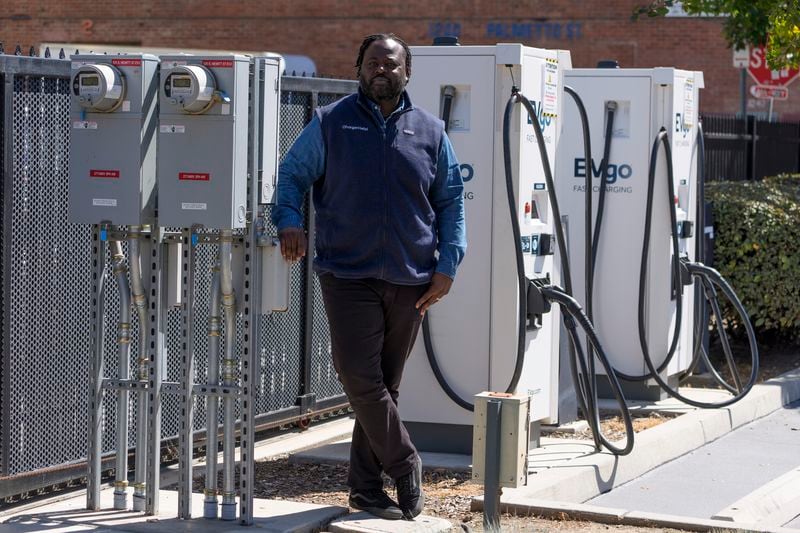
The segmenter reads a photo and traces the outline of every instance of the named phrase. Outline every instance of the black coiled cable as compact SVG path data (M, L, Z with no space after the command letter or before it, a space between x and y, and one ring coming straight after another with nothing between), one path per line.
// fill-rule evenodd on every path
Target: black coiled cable
M671 152L667 132L663 127L653 143L648 178L648 188L639 291L639 307L638 334L644 360L652 378L671 396L691 406L702 408L720 408L733 404L745 396L755 384L757 378L759 362L756 338L746 310L726 280L714 269L698 263L693 263L679 257L676 231L677 225L674 203L674 185ZM681 267L685 268L688 276L698 279L703 285L706 298L710 303L718 325L727 362L734 377L735 389L731 387L714 371L715 379L735 396L720 402L702 402L688 398L670 387L660 375L652 360L644 331L644 281L648 266L648 253L652 220L652 207L657 158L660 146L664 147L667 164L668 196L673 252L673 281L678 297L682 294L683 281L689 282L681 273ZM718 305L718 287L731 303L744 324L750 347L752 362L750 377L746 385L741 385L727 337L722 327L722 315ZM676 326L670 351L673 352L678 340L682 298L676 300Z
M526 288L522 258L518 257L517 265L520 302L518 321L518 334L517 351L514 371L509 384L505 392L510 393L515 391L520 380L524 363L525 352L524 348L526 330L525 325L527 313L525 292ZM432 341L429 313L426 313L422 323L423 340L427 357L434 376L440 386L447 396L456 404L468 411L474 411L474 404L460 397L447 381L441 370ZM443 87L444 100L442 114L442 119L444 123L445 133L449 130L449 120L452 107L452 101L455 96L456 88L450 85Z

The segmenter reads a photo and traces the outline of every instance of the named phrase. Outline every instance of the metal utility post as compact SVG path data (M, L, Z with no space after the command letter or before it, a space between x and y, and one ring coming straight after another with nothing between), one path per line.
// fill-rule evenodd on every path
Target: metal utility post
M500 532L500 518L499 513L501 490L500 485L500 461L501 421L502 401L498 399L491 399L487 401L486 411L487 415L486 430L484 495L484 507L483 522L484 530L488 532Z
M162 371L166 344L167 291L165 286L167 269L166 260L168 255L161 228L154 226L150 238L151 242L150 271L151 272L148 305L148 325L155 334L147 348L150 361L149 365L148 394L148 445L145 514L150 515L157 515L159 511L160 471L161 420Z
M740 68L740 116L744 119L747 115L747 75L746 68Z
M750 61L750 51L749 47L745 47L745 48L733 50L733 67L739 69L740 81L740 114L742 118L746 117L747 91L746 81L747 77L747 71Z
M527 475L530 420L530 397L526 394L515 394L492 392L483 392L475 396L472 458L472 480L477 483L484 482L484 530L491 532L500 532L500 497L502 493L502 487L516 488L527 484Z
M92 280L92 320L91 353L89 376L90 381L89 392L89 416L87 494L87 509L94 510L100 510L101 458L102 447L101 412L103 395L104 351L104 307L106 271L106 241L100 237L105 230L100 226L95 225L92 232L92 258L94 273Z
M193 443L194 386L194 295L195 241L194 243L195 227L183 231L183 260L185 264L185 273L182 277L182 289L184 301L181 324L182 352L181 366L182 406L180 413L179 453L178 518L183 519L191 519L192 469Z

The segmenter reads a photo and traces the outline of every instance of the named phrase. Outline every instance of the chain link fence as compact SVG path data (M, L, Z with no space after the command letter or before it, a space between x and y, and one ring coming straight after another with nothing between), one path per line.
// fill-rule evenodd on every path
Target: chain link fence
M0 55L0 170L3 179L0 188L0 251L3 261L0 303L0 499L84 476L87 451L91 304L91 227L67 222L69 151L70 64L66 60ZM346 399L332 365L328 330L318 283L305 259L291 267L290 311L261 317L260 374L256 408L256 427L267 428L347 406ZM313 78L282 78L280 154L284 155L317 107L355 91L356 82ZM196 382L204 379L207 366L207 322L212 267L216 259L216 245L198 247L195 281L196 309ZM120 306L113 277L106 292L105 377L117 377L116 329ZM167 349L165 381L179 381L181 310L173 309L167 313ZM115 394L105 393L102 420L104 461L109 461L114 445ZM178 434L179 397L167 394L163 396L161 437L168 440ZM205 425L205 400L198 399L194 424L199 433ZM136 406L132 399L129 411L130 445L134 445ZM130 353L137 354L139 340L133 335ZM312 226L313 214L306 205L306 216ZM235 352L240 355L242 340L238 338ZM133 333L139 330L134 312Z

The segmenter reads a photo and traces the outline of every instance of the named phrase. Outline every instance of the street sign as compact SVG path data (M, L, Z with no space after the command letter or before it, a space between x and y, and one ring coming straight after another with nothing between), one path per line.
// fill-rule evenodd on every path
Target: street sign
M750 61L750 49L746 46L745 48L733 50L733 64L734 68L748 68Z
M767 65L764 46L751 47L750 52L750 59L748 68L748 72L753 79L758 85L766 86L787 87L800 73L800 69L796 68L789 68L778 70L771 70Z
M788 88L784 87L767 86L759 85L755 85L750 88L751 95L759 99L763 99L788 100Z

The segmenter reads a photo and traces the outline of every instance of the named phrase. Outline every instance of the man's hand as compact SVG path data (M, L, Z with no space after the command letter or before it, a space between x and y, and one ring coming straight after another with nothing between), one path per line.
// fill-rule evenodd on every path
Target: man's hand
M425 313L429 307L436 303L442 298L449 293L453 280L447 276L438 272L433 274L429 288L416 303L415 307L420 310L420 315L424 316Z
M282 255L287 261L292 262L300 260L306 255L307 243L307 239L305 233L301 228L293 227L287 227L277 233L280 241Z

